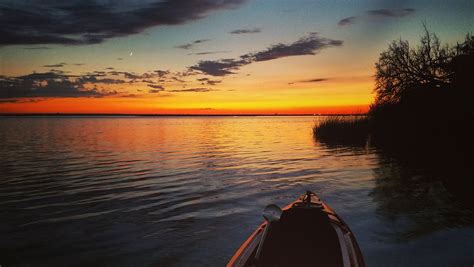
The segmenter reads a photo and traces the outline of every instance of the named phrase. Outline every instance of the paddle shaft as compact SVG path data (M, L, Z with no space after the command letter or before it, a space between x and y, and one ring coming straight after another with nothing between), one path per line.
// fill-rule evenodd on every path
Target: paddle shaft
M256 256L254 257L258 260L259 257L262 249L263 248L263 244L266 238L266 236L269 230L271 223L269 222L267 222L267 225L264 230L261 240L257 249Z

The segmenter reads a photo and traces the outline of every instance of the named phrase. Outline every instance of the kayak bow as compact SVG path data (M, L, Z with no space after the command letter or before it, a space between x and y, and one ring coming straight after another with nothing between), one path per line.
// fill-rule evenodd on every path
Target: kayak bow
M239 266L355 266L361 267L365 266L362 254L353 234L349 228L339 216L313 192L308 192L281 210L274 205L268 205L264 212L265 221L258 227L236 252L227 265L228 267Z

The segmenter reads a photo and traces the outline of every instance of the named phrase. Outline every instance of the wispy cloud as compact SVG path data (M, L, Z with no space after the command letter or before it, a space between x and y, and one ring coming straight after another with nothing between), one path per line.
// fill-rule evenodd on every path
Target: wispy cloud
M366 12L370 15L385 17L403 17L414 13L415 11L415 9L409 8L406 8L402 9L382 9L370 10Z
M391 18L399 18L407 16L415 13L416 11L415 9L411 8L405 8L401 9L381 9L369 10L365 12L366 13L358 16L353 16L341 19L338 23L339 26L348 26L353 24L357 22L356 21L365 17Z
M245 0L200 1L192 0L153 0L140 2L134 1L91 1L73 0L65 2L51 1L39 1L19 0L10 5L0 5L0 12L0 45L15 45L54 44L72 45L93 44L101 43L107 39L140 33L151 27L166 25L180 25L203 18L216 11L235 8L242 4Z
M200 40L196 40L190 43L188 43L180 45L175 46L175 48L183 49L188 50L194 48L195 45L206 42L210 41L210 39L198 39Z
M341 26L345 26L349 25L354 24L358 17L354 16L350 16L352 17L348 17L343 19L338 22L338 25Z
M66 66L64 65L68 65L65 63L56 63L58 64L44 65L41 67L54 68L60 68Z
M206 92L215 91L215 90L208 88L204 88L204 87L202 88L192 88L184 89L172 90L168 90L168 92Z
M293 82L288 83L289 85L297 83L318 83L323 82L329 80L328 78L315 78L313 79L301 80Z
M187 55L208 55L213 54L228 53L232 51L205 51L203 52L190 53Z
M238 29L228 32L231 34L245 34L258 33L262 32L261 28L255 27L257 28L245 29Z
M209 85L213 86L217 84L223 82L219 80L212 80L208 78L200 78L196 80L202 83L200 84L203 85Z
M344 42L340 40L335 40L319 36L317 33L311 33L290 44L279 44L273 45L266 49L258 52L245 54L236 59L223 59L214 61L210 60L199 61L196 65L189 67L190 70L199 72L203 74L214 76L224 76L235 73L240 67L256 62L272 60L285 57L307 55L315 55L325 48L341 46Z
M152 93L158 93L163 91L166 89L163 86L159 85L148 84L148 87L154 88L152 89L151 89L147 92Z
M329 79L326 78L314 78L316 79L303 80L298 82L305 83L314 83L326 81Z

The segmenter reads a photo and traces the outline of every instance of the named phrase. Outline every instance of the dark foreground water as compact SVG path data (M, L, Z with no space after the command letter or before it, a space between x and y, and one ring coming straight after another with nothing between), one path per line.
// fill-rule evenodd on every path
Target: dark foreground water
M474 215L447 187L445 181L434 173L409 165L374 148L328 147L313 140L311 128L317 118L313 117L167 117L111 118L89 117L68 118L62 117L0 118L0 266L57 266L86 265L125 266L223 266L235 251L262 220L261 211L268 203L275 203L282 206L292 201L306 190L315 190L349 225L355 234L369 266L472 266L474 262Z

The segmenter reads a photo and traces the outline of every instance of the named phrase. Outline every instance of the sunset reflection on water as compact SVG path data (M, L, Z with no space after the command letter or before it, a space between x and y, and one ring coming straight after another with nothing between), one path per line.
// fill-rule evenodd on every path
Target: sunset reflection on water
M1 159L0 215L3 219L0 223L0 263L10 265L42 264L47 265L70 264L73 257L76 264L171 265L223 265L261 221L261 210L269 203L285 206L306 190L313 190L335 209L354 231L369 266L386 265L417 265L428 263L435 266L451 263L470 263L469 246L472 242L474 231L469 217L461 224L453 219L457 212L446 214L442 210L457 208L448 202L447 193L442 184L424 179L414 179L431 194L416 195L415 201L423 201L407 212L412 195L403 195L404 180L396 179L407 170L385 158L375 148L327 147L313 139L312 127L319 117L300 117L7 117L0 119ZM412 227L427 223L426 218L440 219L441 223L423 233ZM431 256L443 252L443 260ZM406 259L415 252L418 259Z

